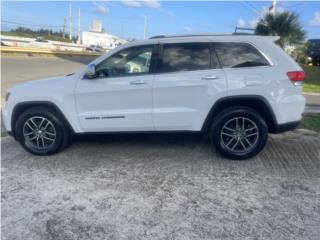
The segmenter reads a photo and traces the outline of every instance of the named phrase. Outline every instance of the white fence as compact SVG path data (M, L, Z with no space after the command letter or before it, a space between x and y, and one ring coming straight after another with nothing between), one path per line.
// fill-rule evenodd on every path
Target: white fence
M0 35L1 43L2 46L28 48L33 48L48 49L58 51L65 51L84 52L86 49L86 47L82 45L70 43L61 42L55 41L51 41L49 40L45 42L36 41L36 39L20 37L10 36Z

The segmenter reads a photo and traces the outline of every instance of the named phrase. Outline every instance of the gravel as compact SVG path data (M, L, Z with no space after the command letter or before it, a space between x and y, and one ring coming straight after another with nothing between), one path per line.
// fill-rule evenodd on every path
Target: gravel
M257 157L244 161L233 161L222 158L210 146L208 141L197 136L183 135L138 135L96 136L77 138L75 143L61 153L48 157L35 157L26 152L10 137L2 137L2 195L2 239L47 239L174 239L267 239L283 240L320 239L320 135L298 133L271 135L264 151Z

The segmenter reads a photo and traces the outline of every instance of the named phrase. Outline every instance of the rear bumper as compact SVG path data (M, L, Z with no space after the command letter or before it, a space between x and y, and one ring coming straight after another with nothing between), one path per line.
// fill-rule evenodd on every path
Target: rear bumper
M304 96L300 94L296 94L298 95L294 95L288 96L278 101L275 110L278 125L280 126L285 125L293 125L293 123L301 121L305 106L306 101Z
M272 133L282 133L287 131L294 130L300 123L300 121L293 121L295 122L290 122L282 124L278 124L276 127L274 132Z

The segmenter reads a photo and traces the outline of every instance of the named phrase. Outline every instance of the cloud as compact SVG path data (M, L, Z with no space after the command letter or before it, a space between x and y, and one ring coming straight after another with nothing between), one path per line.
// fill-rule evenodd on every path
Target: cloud
M251 28L254 29L259 21L259 19L257 18L253 19L249 21L245 21L245 20L241 18L239 19L238 19L237 23L237 27Z
M109 12L111 10L107 7L102 5L98 5L95 9L95 11L96 13L105 14Z
M100 14L105 14L109 12L110 12L110 10L107 6L106 3L101 1L102 2L95 2L97 1L93 2L93 3L95 7L94 12Z
M174 17L174 13L171 11L164 11L166 12L164 13L170 17Z
M239 27L245 27L246 25L245 19L244 21L241 17L239 20L238 18L237 25Z
M320 26L320 11L316 11L318 12L314 12L313 19L310 20L309 23L311 26Z
M127 6L130 7L142 7L142 3L140 1L128 0L122 0L122 3Z
M286 11L287 10L283 7L278 6L277 8L276 6L276 12L278 13L282 13Z
M259 20L263 18L270 12L269 7L265 6L263 6L257 15L257 17L249 21L246 21L243 19L242 18L238 19L237 24L238 28L239 27L253 28L252 29L256 28L257 24L259 21ZM286 11L287 10L283 7L279 6L276 7L276 12L278 13L282 13ZM320 12L318 12L319 16L317 17L320 17ZM315 14L316 15L317 11ZM320 21L319 18L318 20Z
M189 26L186 26L182 29L187 32L191 32L192 30L193 29Z
M143 0L143 2L146 7L153 8L160 8L161 6L160 2L157 0Z
M259 19L252 19L249 23L249 27L252 28L256 28L257 25L259 21Z
M156 8L160 8L161 6L160 2L157 0L143 0L139 1L133 0L122 0L122 2L125 6L130 7L134 7L138 8L141 7Z
M167 11L166 9L160 8L159 11L169 17L174 17L175 16L173 12L171 11Z

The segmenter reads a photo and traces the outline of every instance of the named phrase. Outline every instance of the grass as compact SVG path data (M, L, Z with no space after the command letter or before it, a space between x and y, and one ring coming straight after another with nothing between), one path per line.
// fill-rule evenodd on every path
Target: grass
M320 115L311 115L309 116L304 116L304 117L298 128L302 128L315 131L318 132L320 132Z
M302 66L306 74L306 79L304 83L304 86L303 91L306 92L311 92L320 93L320 67L303 65Z

